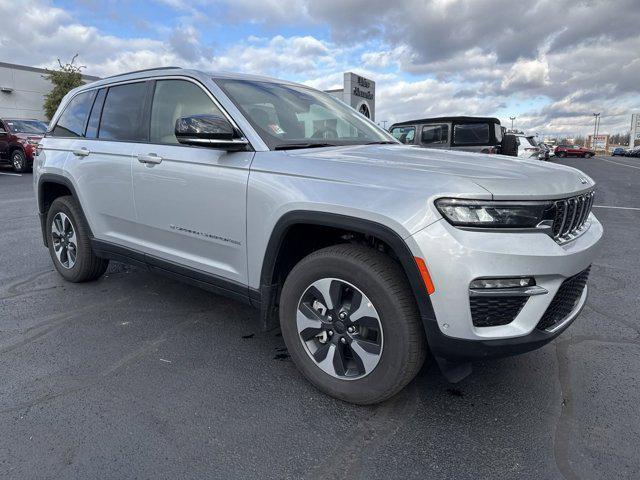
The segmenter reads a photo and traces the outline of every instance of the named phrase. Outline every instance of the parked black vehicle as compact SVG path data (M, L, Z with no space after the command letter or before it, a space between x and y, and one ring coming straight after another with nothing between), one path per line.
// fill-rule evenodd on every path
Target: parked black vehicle
M402 143L423 147L461 150L484 153L501 153L517 157L517 143L514 135L506 134L498 118L486 117L452 116L450 117L440 117L426 118L395 123L389 129L390 133Z

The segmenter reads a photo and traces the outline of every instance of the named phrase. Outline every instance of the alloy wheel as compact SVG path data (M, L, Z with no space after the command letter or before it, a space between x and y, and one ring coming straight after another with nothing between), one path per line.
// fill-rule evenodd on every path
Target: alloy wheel
M16 171L22 171L24 167L24 159L20 153L16 151L13 155L12 158L12 163Z
M59 212L54 216L51 227L51 232L54 251L59 262L64 268L71 269L75 265L77 256L77 241L74 227L68 216L64 212Z
M298 303L296 318L299 337L307 353L317 366L332 377L344 380L355 380L369 375L379 363L383 347L383 331L379 315L370 299L359 289L346 281L334 278L322 278L311 284L302 295Z

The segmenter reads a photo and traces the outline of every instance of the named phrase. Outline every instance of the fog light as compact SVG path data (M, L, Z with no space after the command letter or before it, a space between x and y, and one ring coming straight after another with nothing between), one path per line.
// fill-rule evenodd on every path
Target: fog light
M526 277L524 278L495 278L479 279L473 280L470 284L470 289L496 289L509 288L533 286L536 284L534 277Z

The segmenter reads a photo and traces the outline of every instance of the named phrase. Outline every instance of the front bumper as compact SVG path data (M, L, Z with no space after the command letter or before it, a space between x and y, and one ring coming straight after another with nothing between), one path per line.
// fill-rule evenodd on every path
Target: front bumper
M430 297L435 319L424 319L430 347L435 355L449 359L461 359L510 355L536 349L559 335L575 318L586 302L587 292L586 288L572 312L550 332L536 328L563 281L586 269L594 260L603 231L600 223L592 213L588 221L591 225L581 236L561 246L544 233L520 233L465 231L452 226L444 220L439 221L406 239L414 254L425 260L436 290ZM471 315L469 289L470 281L483 277L516 277L533 276L537 285L547 290L548 294L531 296L513 320L505 325L482 327L474 326Z

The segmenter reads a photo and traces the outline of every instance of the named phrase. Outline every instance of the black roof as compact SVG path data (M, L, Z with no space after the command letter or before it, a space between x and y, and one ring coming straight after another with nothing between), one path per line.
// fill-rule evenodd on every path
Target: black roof
M396 126L400 126L418 124L438 122L454 122L477 123L495 123L500 124L500 120L496 118L492 117L483 117L461 116L446 116L442 117L435 117L412 120L394 123L390 128Z

